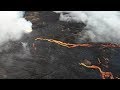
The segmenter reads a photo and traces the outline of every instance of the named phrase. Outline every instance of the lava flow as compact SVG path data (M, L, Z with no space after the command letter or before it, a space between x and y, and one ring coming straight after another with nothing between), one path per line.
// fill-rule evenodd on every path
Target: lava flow
M99 71L101 75L102 79L111 78L109 79L114 79L114 78L111 72L103 72L100 67L94 65L90 66L85 65L84 63L80 63L80 65L84 66L91 69L95 69L99 70Z
M58 40L53 39L39 38L34 39L37 40L42 40L50 42L55 43L68 48L82 47L94 47L98 46L110 48L120 48L120 45L108 43L94 43L82 44L84 43L78 44L72 44L63 42Z
M74 44L67 43L57 40L53 39L39 38L34 39L37 41L38 40L49 41L47 42L55 43L62 46L69 48L82 47L97 47L110 48L120 48L120 45L108 43L94 43L82 44L84 43ZM93 66L88 66L83 63L80 63L80 65L81 65L88 68L93 69L99 70L100 74L102 79L110 78L111 79L116 79L112 76L114 75L110 72L106 72L102 71L100 67L99 66L91 65ZM33 48L36 50L35 44L33 42ZM101 63L101 62L98 58L99 63ZM106 59L104 60L109 60L107 59Z

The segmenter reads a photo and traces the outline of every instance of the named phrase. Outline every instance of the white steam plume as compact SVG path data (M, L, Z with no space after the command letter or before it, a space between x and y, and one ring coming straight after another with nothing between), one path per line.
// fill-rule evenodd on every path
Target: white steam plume
M85 37L89 37L90 38L92 42L105 42L120 43L120 12L118 11L55 11L53 12L60 13L60 20L63 21L71 22L75 22L79 23L80 22L84 22L86 25L85 29L88 29L84 31L83 38Z
M25 32L26 33L33 31L32 30L32 23L29 21L28 21L23 17L25 12L21 11L0 11L0 46L1 46L6 43L10 40L15 41L15 40L19 40Z

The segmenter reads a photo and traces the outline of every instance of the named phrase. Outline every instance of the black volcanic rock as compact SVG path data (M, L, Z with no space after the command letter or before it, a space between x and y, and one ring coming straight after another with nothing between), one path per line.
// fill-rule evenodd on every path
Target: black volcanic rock
M24 36L21 40L15 42L11 42L10 45L12 46L8 51L4 51L0 53L0 78L17 79L101 79L101 78L98 71L85 68L85 67L79 65L79 63L84 62L88 64L89 65L96 64L94 65L99 65L102 69L103 71L107 71L107 70L113 73L113 75L119 75L120 66L119 61L119 49L113 49L97 47L90 48L86 47L78 47L70 49L61 46L56 44L45 41L35 41L34 39L38 37L41 37L55 39L63 41L63 42L76 43L76 38L77 38L76 34L81 32L85 26L83 23L73 23L63 22L59 21L59 14L57 14L51 11L29 11L25 13L25 18L33 23L33 31L31 34L25 35ZM101 65L98 64L98 58L102 59L103 64ZM109 63L106 63L103 58L104 57L109 58ZM27 47L23 47L21 42L26 43L27 43ZM34 42L35 44L37 49L35 51L32 45ZM108 64L109 68L106 68L104 65Z

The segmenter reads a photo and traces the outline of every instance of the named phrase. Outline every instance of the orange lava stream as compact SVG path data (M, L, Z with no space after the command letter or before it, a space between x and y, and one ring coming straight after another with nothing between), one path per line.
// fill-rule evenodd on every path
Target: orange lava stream
M94 43L82 44L84 43L74 44L67 43L57 40L53 39L41 38L42 37L34 39L37 41L38 40L49 41L47 42L55 43L68 48L82 47L97 47L98 46L110 48L120 48L120 45L108 43ZM91 65L93 66L88 66L83 63L80 63L80 65L81 65L88 68L93 69L99 70L100 74L102 79L111 78L109 79L114 79L114 78L111 72L103 72L99 66ZM34 43L33 42L33 47L36 51L36 47ZM98 58L99 63L101 63L101 62ZM106 58L105 60L107 60Z
M120 48L120 45L108 43L104 44L106 43L96 43L98 44L94 43L82 44L83 43L79 44L72 44L63 42L58 40L53 39L39 38L34 39L37 40L42 40L50 42L55 43L68 48L82 47L92 47L99 46L111 48Z
M99 70L99 71L101 75L102 79L111 78L109 79L114 79L114 78L111 72L103 72L100 67L94 65L90 66L85 65L84 63L80 63L80 65L84 66L91 69L95 69Z

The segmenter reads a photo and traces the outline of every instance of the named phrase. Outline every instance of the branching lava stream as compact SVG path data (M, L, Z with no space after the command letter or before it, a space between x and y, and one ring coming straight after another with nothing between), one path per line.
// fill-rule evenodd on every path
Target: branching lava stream
M114 79L114 78L111 72L103 72L100 67L94 65L90 66L88 66L83 63L79 63L79 64L88 68L93 69L99 70L99 71L101 75L102 79L111 78L109 79Z
M43 38L39 37L40 38L36 38L35 41L40 40L51 42L51 43L55 43L64 47L70 48L81 47L97 47L110 48L120 48L120 45L109 43L91 43L83 44L85 43L74 44L66 43L58 40L52 39ZM95 65L89 66L85 65L87 64L81 63L79 64L81 65L88 68L93 69L99 70L100 74L102 79L111 78L109 79L114 79L113 74L110 72L106 72L102 71L100 67ZM33 47L36 51L36 47L34 43L33 42Z
M55 43L68 48L82 47L93 47L100 46L110 48L120 48L120 45L108 43L99 43L95 44L97 43L93 43L83 44L84 43L78 44L72 44L63 42L58 40L53 39L39 38L34 39L37 40L41 40L50 42Z

